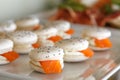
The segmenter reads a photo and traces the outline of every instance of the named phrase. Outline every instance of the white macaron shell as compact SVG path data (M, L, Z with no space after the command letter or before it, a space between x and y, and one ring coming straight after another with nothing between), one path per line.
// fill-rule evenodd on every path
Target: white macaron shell
M31 44L36 43L38 39L36 34L30 31L18 31L14 32L10 34L8 34L9 38L13 40L15 44Z
M6 53L7 52L12 51L13 46L13 42L11 40L7 39L0 39L0 54Z
M60 41L55 44L57 46L64 49L64 50L71 51L79 51L87 49L89 44L87 40L74 38L72 39L65 39Z
M38 37L42 39L42 38L45 39L49 38L50 37L58 35L57 34L57 29L49 27L47 28L45 28L41 30L35 31L35 32L38 36Z
M46 46L48 47L43 47L36 49L32 50L29 55L30 58L36 61L40 61L51 60L61 60L62 59L64 54L63 49L53 46Z
M111 36L111 32L108 30L104 28L95 28L87 30L86 31L87 36L93 37L99 39L99 40L107 38Z
M9 63L9 62L5 57L1 56L0 57L0 65Z
M46 26L49 27L53 27L57 29L59 31L63 31L61 32L66 31L70 29L70 23L66 21L60 20L59 21L55 21L51 23L47 23Z
M10 21L0 24L0 32L12 32L16 30L16 24L14 22Z
M34 17L28 17L26 18L21 19L17 21L16 22L17 26L20 27L29 27L39 24L40 20L38 18Z

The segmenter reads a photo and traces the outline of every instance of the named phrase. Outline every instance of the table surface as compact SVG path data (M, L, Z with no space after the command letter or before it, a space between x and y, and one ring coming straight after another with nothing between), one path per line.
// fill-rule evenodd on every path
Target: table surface
M60 74L55 74L47 75L35 72L29 65L29 59L27 55L21 55L19 59L14 62L11 63L6 65L1 65L0 68L0 79L3 80L36 80L69 80L101 80L106 80L117 71L120 69L120 54L119 56L120 48L120 31L116 29L108 28L111 30L112 34L111 40L113 44L113 46L110 50L98 52L95 52L95 56L92 58L88 60L82 62L74 63L65 63L65 66L63 72ZM81 25L73 24L72 27L73 28L75 29L75 35L74 33L73 37L80 37L81 30L83 30L83 29L88 27L84 25Z

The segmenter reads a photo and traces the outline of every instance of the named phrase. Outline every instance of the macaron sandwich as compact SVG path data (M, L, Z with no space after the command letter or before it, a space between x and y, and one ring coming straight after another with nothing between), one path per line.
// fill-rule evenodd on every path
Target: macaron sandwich
M17 31L12 33L11 33L7 35L9 39L11 39L14 43L14 50L18 53L22 54L26 54L29 53L32 49L37 48L40 46L38 42L37 43L38 38L36 34L30 31Z
M52 27L48 27L44 28L40 30L35 31L35 32L38 36L39 41L42 47L43 46L54 46L54 42L55 43L61 40L62 40L62 36L61 38L58 34L57 36L57 29Z
M45 24L47 27L53 27L57 29L58 31L58 33L56 33L64 39L70 39L72 35L74 32L75 31L71 28L71 24L67 21L59 20L57 21L49 22Z
M8 21L6 22L0 23L0 33L5 33L14 32L15 31L17 27L15 23L12 21Z
M64 61L69 62L74 62L83 61L92 57L94 53L93 52L89 47L89 42L87 40L79 38L74 38L70 39L65 39L60 41L55 44L55 46L57 46L63 49L65 54L64 55Z
M90 44L90 47L94 50L98 51L102 50L106 50L112 47L112 43L109 38L111 36L111 32L107 29L103 28L91 28L93 29L89 29L83 30L82 35L82 37L88 40Z
M45 46L47 47L42 47L32 50L29 54L30 60L30 64L32 68L39 72L48 74L55 73L60 73L62 70L64 66L63 59L64 53L63 49L60 48L55 46Z
M17 23L18 30L37 30L41 28L41 25L39 24L40 20L36 17L30 16L28 17L22 18L18 20L16 20L16 25Z
M14 42L8 39L0 39L0 65L9 63L17 59L19 56L14 50L13 52L13 46L14 44L12 43Z

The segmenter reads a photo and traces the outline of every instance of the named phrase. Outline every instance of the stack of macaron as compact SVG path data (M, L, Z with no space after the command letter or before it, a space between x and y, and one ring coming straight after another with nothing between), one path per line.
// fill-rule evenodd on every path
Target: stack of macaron
M54 46L54 42L55 43L63 39L62 38L62 37L58 35L57 34L57 29L52 27L46 27L40 30L35 31L35 32L38 36L39 42L41 45L42 46Z
M74 32L75 31L71 28L71 24L69 22L61 20L57 20L59 21L49 22L44 25L47 27L53 27L57 29L58 31L58 33L56 33L64 39L70 39L72 35Z
M19 56L14 50L13 52L13 46L14 44L12 43L14 42L8 39L0 39L0 65L9 63L17 59Z
M30 60L30 64L32 68L39 72L46 73L46 74L55 73L60 73L62 70L64 66L63 59L64 52L63 49L60 48L55 46L48 46L44 47L41 47L37 49L32 50L29 54Z
M108 49L112 47L112 44L109 38L111 36L111 32L107 29L103 28L94 28L90 29L92 28L84 30L83 30L82 34L81 34L83 38L87 39L89 41L90 45L90 47L94 50L99 51L97 50L101 51L99 50L104 50Z
M76 62L85 60L92 57L94 53L89 47L89 42L87 40L79 38L74 38L70 39L65 39L60 41L55 44L57 46L63 49L64 49L64 54L65 52L64 57L64 61L69 62Z
M14 32L15 31L17 27L15 23L12 21L8 21L6 22L0 23L0 33L5 33Z
M14 43L14 50L19 53L24 54L25 54L29 53L32 49L37 48L41 45L37 42L38 40L38 38L36 34L30 31L16 31L14 32L13 32L7 35L9 39L11 39Z
M16 20L16 24L18 28L16 29L21 30L37 30L41 28L42 28L40 24L38 23L40 22L39 18L31 16L23 18L22 19Z

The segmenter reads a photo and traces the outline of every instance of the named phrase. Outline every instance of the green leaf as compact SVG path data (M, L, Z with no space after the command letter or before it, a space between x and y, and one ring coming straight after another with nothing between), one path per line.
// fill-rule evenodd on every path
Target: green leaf
M120 6L120 0L112 0L112 3L115 4L116 4Z

